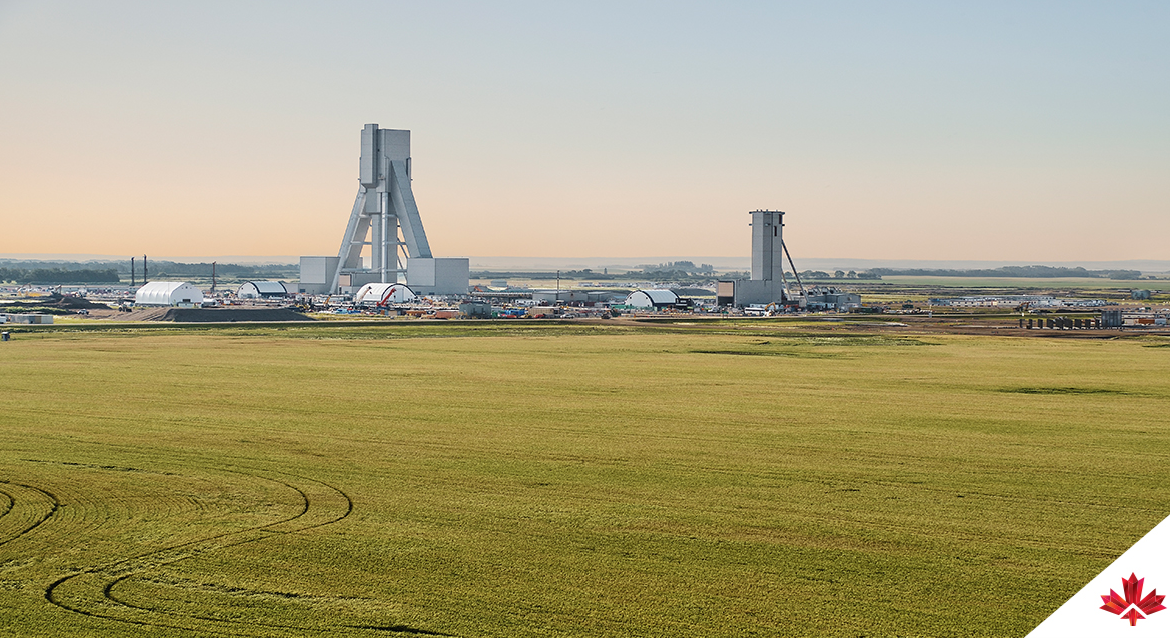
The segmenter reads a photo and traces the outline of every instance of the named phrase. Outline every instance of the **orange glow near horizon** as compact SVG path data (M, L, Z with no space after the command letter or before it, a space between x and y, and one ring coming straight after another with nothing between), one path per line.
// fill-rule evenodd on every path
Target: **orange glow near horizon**
M431 244L438 256L556 256L749 255L748 210L785 209L789 245L798 256L899 260L995 260L1028 263L1168 258L1156 237L1170 236L1170 129L1162 112L1169 88L1146 81L1170 59L1157 19L1124 10L1083 8L1055 17L1035 8L1015 8L1007 26L993 10L935 7L909 14L858 6L852 18L814 7L693 8L666 18L644 8L629 8L617 22L606 7L549 7L538 13L465 5L456 14L426 6L399 6L395 17L413 25L393 43L394 71L352 38L352 24L372 19L369 9L292 4L277 17L262 7L245 7L226 20L219 9L150 5L134 9L27 3L0 7L0 221L0 254L335 255L355 193L360 129L366 122L412 130L413 186Z

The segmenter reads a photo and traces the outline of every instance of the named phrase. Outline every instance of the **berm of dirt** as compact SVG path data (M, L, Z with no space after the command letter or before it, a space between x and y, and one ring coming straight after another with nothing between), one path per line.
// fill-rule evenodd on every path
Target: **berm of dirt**
M294 310L275 308L145 308L110 318L119 321L161 321L198 323L203 322L273 322L294 321L305 322L314 320Z

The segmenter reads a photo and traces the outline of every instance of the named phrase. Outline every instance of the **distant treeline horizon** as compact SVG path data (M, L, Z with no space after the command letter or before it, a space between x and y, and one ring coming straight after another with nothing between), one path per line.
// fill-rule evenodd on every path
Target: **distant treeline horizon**
M0 282L12 282L24 284L111 283L118 283L131 280L130 261L50 261L5 259L0 261ZM298 266L291 265L244 266L238 263L215 263L215 274L226 279L273 279L298 275ZM150 280L176 276L191 277L212 277L212 263L189 263L161 260L148 260L146 273ZM143 264L141 259L135 261L134 281L143 281Z
M1121 269L1088 270L1082 267L1058 267L1038 265L1006 266L990 269L904 268L875 267L864 270L831 273L815 270L800 271L801 277L813 279L843 279L876 280L886 276L910 276L1012 278L1101 278L1117 280L1135 280L1143 277L1139 270ZM120 283L131 278L130 260L108 261L86 261L0 259L0 282L13 282L21 284L59 284ZM639 270L609 273L607 269L598 272L588 269L539 272L492 270L473 271L470 275L481 278L499 278L518 277L530 279L582 279L609 280L639 278L661 280L692 281L707 280L719 277L747 277L745 272L716 273L710 264L696 265L686 260L656 265L641 265ZM229 263L215 264L216 276L231 279L267 279L296 277L299 273L298 264L245 265ZM164 260L148 260L148 278L181 277L211 278L213 265L207 262L187 263ZM138 282L142 277L142 260L135 261L133 278Z
M60 268L35 268L29 269L0 267L0 282L14 282L20 284L81 284L104 283L119 283L120 279L116 269L78 269L68 270Z
M117 261L86 262L0 259L0 282L14 282L20 284L80 284L103 283L115 284L131 280L131 265L129 260ZM216 263L215 270L217 276L227 278L252 278L259 279L297 276L298 265L264 265L256 266L225 263ZM180 276L208 278L212 277L212 263L185 263L162 260L148 260L147 276L151 279ZM133 279L138 282L142 281L143 269L141 260L135 260Z
M1028 266L1005 266L993 269L924 269L872 268L867 271L880 276L929 276L952 277L996 277L1019 278L1105 278L1119 280L1141 279L1142 275L1141 271L1120 269L1108 270L1088 270L1082 267L1056 267L1037 265Z
M1058 267L1031 265L1027 266L1007 266L991 269L976 269L870 268L866 270L829 272L817 270L804 270L799 273L801 278L812 280L879 280L886 276L921 276L983 278L1103 278L1115 280L1136 280L1143 276L1138 270L1120 269L1090 270L1080 267ZM728 272L716 273L707 263L697 268L688 262L676 262L656 267L645 267L641 270L632 270L620 273L596 272L590 269L537 272L493 270L473 271L472 277L503 279L513 277L537 280L560 278L566 279L614 280L646 279L660 281L685 281L708 280L720 278L745 278L750 275L746 272ZM791 277L792 273L786 271L786 275Z

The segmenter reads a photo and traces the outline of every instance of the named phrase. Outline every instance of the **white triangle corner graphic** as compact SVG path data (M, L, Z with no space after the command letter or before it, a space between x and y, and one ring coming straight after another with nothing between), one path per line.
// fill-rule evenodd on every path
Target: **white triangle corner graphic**
M1149 597L1155 592L1160 596L1170 595L1170 517L1156 526L1030 633L1026 638L1137 638L1170 636L1170 608L1158 611L1152 611L1156 606ZM1104 596L1110 597L1116 594L1111 610L1102 609ZM1140 598L1133 600L1135 593L1140 579ZM1125 582L1135 576L1128 589Z

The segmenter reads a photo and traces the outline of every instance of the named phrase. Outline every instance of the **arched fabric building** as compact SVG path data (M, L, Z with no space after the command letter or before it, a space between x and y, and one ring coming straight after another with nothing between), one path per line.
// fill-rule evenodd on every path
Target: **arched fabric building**
M144 285L136 291L135 305L170 306L186 305L199 306L203 301L203 295L200 289L186 282L153 281Z
M628 295L625 301L626 306L641 308L654 309L674 308L679 305L681 301L680 297L671 290L659 289L651 290L638 290L633 292Z
M392 303L403 303L413 300L416 296L412 290L406 285L401 283L369 283L362 286L355 295L354 303L360 305L384 305Z
M236 294L238 298L251 299L261 298L284 297L288 295L288 290L282 282L278 281L250 281L241 285L238 289Z

